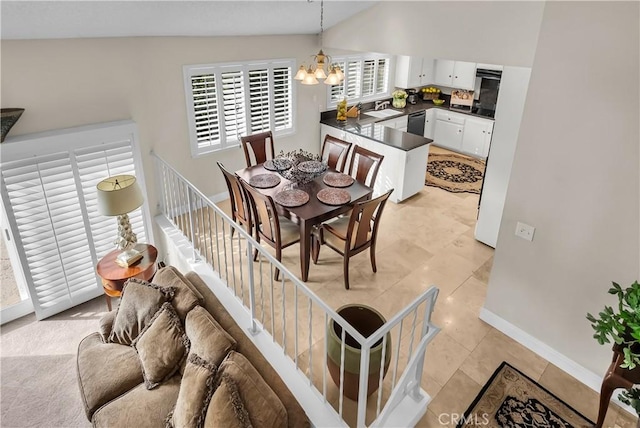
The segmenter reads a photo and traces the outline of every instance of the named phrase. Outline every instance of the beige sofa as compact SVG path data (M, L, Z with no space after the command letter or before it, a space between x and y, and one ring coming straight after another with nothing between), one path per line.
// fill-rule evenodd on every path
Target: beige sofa
M184 276L170 265L159 270L151 284L140 281L126 283L118 310L109 313L101 320L100 331L87 336L79 344L77 358L78 381L87 417L95 427L231 426L246 427L274 426L305 427L310 425L305 412L273 368L265 359L198 275L192 272ZM150 305L155 313L145 317L139 315ZM129 324L129 330L122 328L124 322ZM160 302L152 301L160 295Z

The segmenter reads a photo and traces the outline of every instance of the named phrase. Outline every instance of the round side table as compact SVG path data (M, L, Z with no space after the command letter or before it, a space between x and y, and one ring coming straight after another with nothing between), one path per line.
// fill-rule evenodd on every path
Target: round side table
M136 278L144 280L150 280L156 272L157 249L153 245L147 244L138 244L134 247L143 254L143 258L125 269L114 262L121 250L115 250L110 252L99 261L96 268L98 274L101 278L107 304L108 311L112 311L111 302L111 297L120 297L124 283L131 278Z

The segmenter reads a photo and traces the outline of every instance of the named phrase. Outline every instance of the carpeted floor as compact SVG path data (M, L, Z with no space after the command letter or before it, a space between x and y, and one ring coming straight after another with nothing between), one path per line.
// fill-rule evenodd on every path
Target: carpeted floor
M465 413L465 417L459 422L458 427L469 426L479 426L507 428L525 427L540 428L548 427L567 428L593 427L593 423L542 386L506 362L503 362L482 389L476 398Z
M0 413L0 427L38 427L55 428L90 427L90 422L86 419L76 379L76 348L81 338L97 330L98 320L106 311L105 297L99 297L69 310L36 323L33 314L2 326L0 333Z
M425 180L425 185L437 187L455 193L466 192L480 194L485 168L485 162L474 158L457 154L439 153L430 153L429 155Z

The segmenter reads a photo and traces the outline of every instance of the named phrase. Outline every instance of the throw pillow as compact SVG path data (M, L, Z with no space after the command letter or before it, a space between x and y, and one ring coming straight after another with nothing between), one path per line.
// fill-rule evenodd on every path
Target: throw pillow
M206 410L214 390L214 383L216 371L216 366L204 360L192 351L189 355L180 386L180 388L174 409L167 417L166 422L166 427L193 428L198 428L203 426Z
M170 378L179 368L182 361L189 351L189 341L182 327L181 322L170 302L163 304L160 310L156 313L151 321L133 342L132 346L136 349L141 362L146 389L153 389L162 382Z
M242 354L231 351L219 367L216 380L217 384L227 383L226 388L231 390L229 379L233 382L239 393L240 398L249 417L251 425L255 427L286 427L288 423L288 417L285 407L277 396L254 367ZM205 427L224 426L219 419L219 412L229 416L228 406L233 407L237 404L229 403L232 397L228 400L220 399L211 400L207 410L204 423ZM234 407L233 411L237 418L237 424L242 424L242 417L237 417L237 411Z
M99 323L99 333L103 343L107 343L109 341L109 337L111 333L116 312L110 311L105 314L100 318Z
M174 296L172 300L172 304L183 323L187 314L195 306L203 303L204 298L200 292L173 266L168 266L158 270L153 279L153 283L162 287L170 287L174 289Z
M135 279L129 279L124 285L119 306L118 306L110 335L107 341L126 345L130 345L164 303L170 300L173 296L173 289L161 287L143 280Z
M192 352L200 356L207 361L218 366L229 352L236 348L236 341L220 326L206 309L200 306L197 306L187 314L185 325L185 331L191 343L191 348Z
M219 379L219 383L211 399L206 413L204 427L209 428L223 427L230 428L251 428L252 426L248 411L238 389L237 384L228 373L222 373Z

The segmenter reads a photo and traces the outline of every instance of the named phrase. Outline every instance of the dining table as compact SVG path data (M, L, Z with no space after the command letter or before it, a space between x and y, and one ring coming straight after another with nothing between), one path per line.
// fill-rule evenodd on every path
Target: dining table
M286 207L274 201L278 214L288 218L299 226L300 234L300 261L302 281L308 281L311 249L311 238L313 227L333 218L337 217L352 210L353 203L369 199L373 192L373 188L364 185L356 180L349 187L342 187L350 194L350 202L342 205L329 205L318 200L317 195L321 190L331 188L322 180L326 174L340 172L329 168L310 182L304 183L295 183L281 176L277 172L269 171L261 163L235 171L238 176L248 183L252 177L262 174L275 174L281 177L280 183L274 187L256 189L272 198L280 192L294 188L303 190L309 194L309 200L305 204L295 207Z

